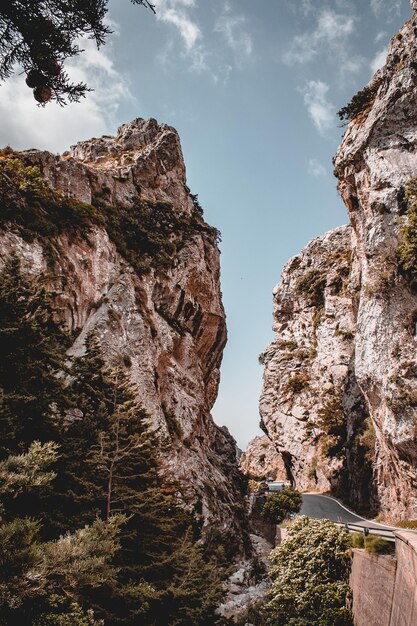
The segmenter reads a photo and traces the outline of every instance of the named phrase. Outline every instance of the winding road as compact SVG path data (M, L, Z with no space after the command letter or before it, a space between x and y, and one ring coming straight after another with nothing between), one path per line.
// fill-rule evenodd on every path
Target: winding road
M393 532L395 527L378 523L364 518L354 513L332 497L319 494L303 494L303 503L299 514L318 519L328 519L332 521L348 525L351 530L356 530L360 531L361 528L368 528L371 534L377 534L388 539L393 537Z
M394 538L395 527L368 520L353 512L346 507L333 497L327 495L310 493L302 494L303 501L300 515L304 515L316 519L327 519L347 526L349 530L360 532L365 528L369 529L369 534L375 534L392 541ZM269 492L276 492L286 488L290 485L286 482L274 481L270 481L268 485Z

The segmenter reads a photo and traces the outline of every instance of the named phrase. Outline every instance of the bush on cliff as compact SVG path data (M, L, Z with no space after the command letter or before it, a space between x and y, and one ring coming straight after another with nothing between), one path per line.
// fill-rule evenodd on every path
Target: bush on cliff
M280 524L291 515L299 512L302 504L302 497L300 493L292 488L288 488L276 493L270 494L267 498L262 510L262 514L265 520L273 524Z
M401 229L402 241L399 247L398 255L399 261L399 270L408 280L410 286L413 291L417 291L417 178L413 178L409 182L405 190L406 212L406 221Z
M346 600L349 593L348 581L350 562L348 551L350 544L350 536L329 520L317 520L301 517L289 530L289 539L271 552L273 566L270 573L272 584L269 601L265 608L266 622L267 626L331 626L353 626L351 611L346 608Z
M178 212L170 204L135 198L132 206L113 206L97 195L90 204L66 196L49 186L38 167L26 163L23 156L8 150L0 152L0 227L11 226L27 241L40 240L51 263L57 253L50 241L63 233L71 240L81 236L88 241L93 226L104 228L120 254L129 262L138 274L146 273L151 267L160 268L170 267L176 254L188 239L199 233L205 233L207 237L219 242L220 232L204 223L198 208L193 215Z
M368 553L375 554L393 554L395 551L395 544L377 536L371 535L366 538L365 543L365 548Z

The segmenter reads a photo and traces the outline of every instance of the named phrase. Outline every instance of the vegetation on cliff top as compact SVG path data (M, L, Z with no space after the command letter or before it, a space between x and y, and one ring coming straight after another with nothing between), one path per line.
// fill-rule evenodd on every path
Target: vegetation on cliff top
M50 260L53 260L53 251L49 239L65 233L70 239L81 235L87 239L92 227L96 226L105 228L110 238L116 246L118 251L132 266L138 274L148 271L151 267L162 268L170 266L177 252L188 238L203 232L214 240L219 240L219 232L205 224L200 215L202 209L196 209L195 215L178 214L170 204L137 198L132 206L113 206L106 202L102 196L93 198L93 204L87 204L66 196L50 187L42 175L38 167L26 164L23 159L9 148L3 150L0 156L0 226L13 225L27 242L37 238L42 242L49 253Z

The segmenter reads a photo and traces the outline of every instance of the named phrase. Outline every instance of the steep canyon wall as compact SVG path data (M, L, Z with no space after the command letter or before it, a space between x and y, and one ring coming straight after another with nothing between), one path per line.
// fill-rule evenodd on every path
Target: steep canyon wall
M260 402L263 428L285 463L287 474L299 489L331 490L343 496L356 506L381 511L393 517L417 517L417 343L416 332L417 310L416 278L417 274L417 185L417 26L416 7L413 1L413 16L391 42L386 64L348 106L346 115L350 120L334 161L339 190L349 212L350 225L339 228L313 241L286 265L274 294L274 341L265 351L264 386Z
M216 231L204 222L198 202L186 185L185 167L178 135L174 129L151 120L137 119L119 128L116 137L107 136L79 143L62 156L35 150L1 156L15 161L26 187L35 175L25 168L37 167L45 181L63 198L70 198L79 222L57 225L62 216L49 223L17 211L2 222L0 234L0 259L2 266L13 253L18 255L24 273L42 278L48 289L53 291L58 312L75 338L70 354L83 355L86 335L95 331L108 362L122 364L135 384L141 404L149 413L160 444L163 470L170 479L179 480L188 503L207 528L212 525L235 534L241 530L239 517L242 507L234 441L226 429L214 424L210 412L217 395L222 352L226 341L225 316L220 293L219 254ZM36 211L42 216L42 199Z

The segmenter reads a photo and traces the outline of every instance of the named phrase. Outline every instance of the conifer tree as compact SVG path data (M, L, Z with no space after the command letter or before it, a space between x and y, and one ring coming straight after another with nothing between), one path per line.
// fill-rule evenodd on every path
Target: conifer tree
M64 70L64 65L66 60L79 54L82 50L79 45L79 40L83 35L94 40L98 48L104 43L106 37L111 31L105 23L105 18L108 8L108 0L44 0L3 0L0 6L0 80L9 77L19 65L26 73L26 84L33 89L34 98L41 103L54 99L61 104L71 101L78 101L89 90L84 83L73 84ZM131 0L135 4L145 6L154 11L153 5L147 0Z
M56 439L56 421L60 411L68 402L64 377L56 375L65 369L65 351L69 344L68 336L54 319L53 310L50 297L39 281L22 278L19 259L14 255L6 264L0 274L0 344L2 348L2 357L0 361L0 387L2 391L0 406L0 460L11 453L25 450L35 439L44 442Z

